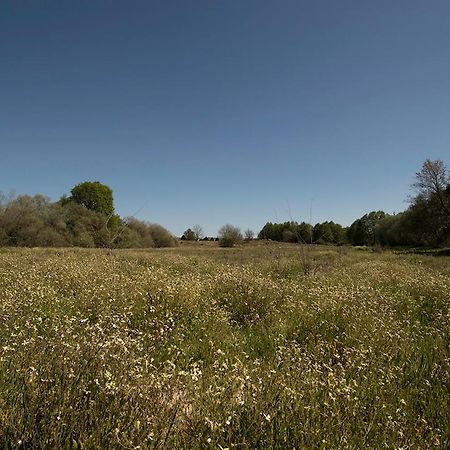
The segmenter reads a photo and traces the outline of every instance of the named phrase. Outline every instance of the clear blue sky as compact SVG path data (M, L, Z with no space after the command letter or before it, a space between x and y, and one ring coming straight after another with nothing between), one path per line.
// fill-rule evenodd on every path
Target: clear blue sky
M0 6L0 190L21 193L42 193L56 200L82 180L100 180L113 188L117 212L124 216L136 213L138 218L158 222L178 234L198 222L210 236L226 222L258 231L266 221L309 220L309 204L313 197L313 222L331 219L346 225L369 210L402 211L414 175L426 157L450 162L450 2L446 0L313 0L167 1L3 0Z

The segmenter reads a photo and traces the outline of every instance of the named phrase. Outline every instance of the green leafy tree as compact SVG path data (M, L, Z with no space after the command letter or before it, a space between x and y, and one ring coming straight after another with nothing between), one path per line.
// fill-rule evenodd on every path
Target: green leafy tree
M353 222L349 229L348 233L348 237L350 241L353 245L364 245L371 246L377 243L376 240L376 229L377 227L387 215L382 211L372 211Z
M107 186L97 181L93 182L84 182L77 185L71 190L71 199L75 202L87 208L88 209L99 213L108 216L112 215L114 211L112 190Z
M334 243L333 228L330 222L322 222L324 223L319 223L314 226L313 233L313 239L315 243L322 244Z
M55 247L66 246L111 248L116 247L163 247L176 245L176 240L168 231L159 225L143 222L133 218L122 220L119 216L112 213L108 216L103 213L90 209L72 199L63 198L58 202L54 203L42 195L31 196L25 195L9 198L0 194L0 246Z
M299 241L299 242L306 243L311 243L311 242L313 238L313 226L307 223L303 222L297 226L297 234Z
M258 239L268 239L276 241L295 242L299 242L298 227L299 227L298 223L293 221L281 223L272 223L270 222L266 223L258 235Z
M333 243L338 244L344 244L346 241L346 229L339 224L335 223L333 221L329 222L333 236Z
M197 240L196 239L196 235L194 231L190 228L188 228L184 233L182 237L182 240L193 241Z

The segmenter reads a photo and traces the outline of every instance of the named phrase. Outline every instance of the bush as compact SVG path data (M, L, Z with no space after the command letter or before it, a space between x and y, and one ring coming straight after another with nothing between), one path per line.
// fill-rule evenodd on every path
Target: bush
M126 218L127 228L131 231L125 235L129 240L127 247L135 247L150 248L155 247L151 231L148 225L144 222L134 218Z
M150 231L155 247L172 247L177 245L177 241L175 237L166 229L160 225L156 224L147 224Z
M33 197L22 195L11 201L1 210L0 219L0 245L9 246L25 246L29 247L46 246L62 246L67 245L66 226L64 221L61 217L61 210L59 206L50 202L47 198L41 195L37 195Z
M130 246L147 248L154 247L171 247L177 244L175 237L166 229L160 225L148 223L134 218L129 218L126 222L128 228L134 232L134 236L129 234L130 239L134 240L134 244Z
M219 243L220 247L232 247L236 244L242 241L243 237L241 232L239 228L234 226L230 224L226 224L218 231Z
M115 247L124 248L135 247L139 248L164 247L176 245L176 240L165 228L156 224L149 224L130 217L125 222L117 215L112 214L108 216L88 208L70 199L65 198L58 202L54 203L42 195L31 196L23 195L11 200L4 201L0 197L0 246L53 247L75 246L80 247Z

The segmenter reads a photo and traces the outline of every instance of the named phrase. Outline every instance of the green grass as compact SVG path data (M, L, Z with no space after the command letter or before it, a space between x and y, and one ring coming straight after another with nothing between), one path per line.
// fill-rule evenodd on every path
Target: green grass
M419 255L402 255L329 247L303 247L270 243L222 249L215 245L182 246L175 249L114 251L112 255L100 250L2 249L0 253L0 448L277 448L281 449L450 448L450 259Z

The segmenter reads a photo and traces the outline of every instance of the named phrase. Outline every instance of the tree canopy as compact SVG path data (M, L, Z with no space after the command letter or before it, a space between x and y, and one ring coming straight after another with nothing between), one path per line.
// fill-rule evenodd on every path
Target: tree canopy
M114 211L113 196L111 188L97 181L92 182L86 181L75 186L71 191L71 200L91 210L107 216L112 215Z
M105 214L91 209L68 198L58 202L51 202L48 198L41 195L32 196L24 195L14 198L7 198L0 195L0 246L53 247L115 247L119 248L132 247L163 247L176 245L176 240L168 231L159 225L143 222L133 218L122 219L116 215L105 216Z
M196 235L194 231L190 228L188 228L183 234L181 239L184 240L191 241L195 241L196 239Z

